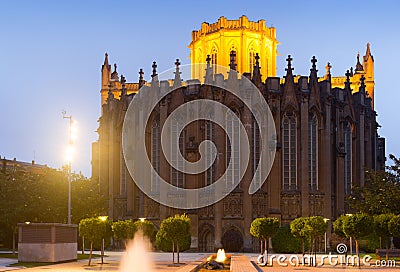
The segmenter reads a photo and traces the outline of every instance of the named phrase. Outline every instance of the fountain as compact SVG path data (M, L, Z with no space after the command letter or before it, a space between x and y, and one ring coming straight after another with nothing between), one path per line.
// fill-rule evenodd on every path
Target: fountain
M214 254L208 257L205 263L200 267L199 272L207 270L216 270L229 271L230 265L230 256L227 256L224 249L218 249L218 250L217 254Z
M119 272L134 272L138 271L143 272L150 272L154 270L154 263L151 257L151 244L149 240L139 231L135 235L134 239L128 243L126 251L121 260L120 265Z

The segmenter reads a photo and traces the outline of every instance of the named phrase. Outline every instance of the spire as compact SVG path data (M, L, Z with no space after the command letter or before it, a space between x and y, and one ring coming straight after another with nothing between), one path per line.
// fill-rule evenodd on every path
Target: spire
M262 84L260 69L259 61L260 57L259 57L258 53L256 53L255 58L255 65L253 71L253 75L252 80L254 84L258 87L260 87L261 82Z
M344 109L345 113L345 116L347 116L354 120L354 110L352 104L352 92L350 87L351 83L350 78L352 75L350 71L348 69L345 74L346 78L344 90L345 98L345 102L346 100L347 104Z
M110 67L108 59L108 54L106 51L105 55L104 64L103 62L102 69L103 69L105 68L109 70L111 69L111 65Z
M230 53L230 62L229 66L231 70L235 70L236 72L236 53L233 49Z
M372 56L370 49L370 44L368 41L367 46L366 52L365 56L367 57Z
M325 77L326 79L330 79L331 77L331 71L330 71L332 67L330 63L331 62L327 62L327 65L325 66L326 72Z
M157 65L155 61L153 61L152 68L152 76L151 74L152 79L151 83L152 87L158 86L158 76L156 68L157 68Z
M176 69L174 73L175 73L174 84L173 83L173 88L178 88L182 86L182 81L180 76L181 72L180 73L179 65L181 64L178 58L177 60L176 58L176 62L174 63L176 67L175 69Z
M292 67L291 61L293 60L289 54L286 60L288 62L288 66L289 67L285 68L286 72L285 81L283 91L283 108L286 110L287 107L290 106L295 110L299 109L298 108L297 98L296 97L294 84L294 80L292 72L294 70Z
M317 73L318 71L316 66L317 60L315 56L313 56L311 60L312 66L310 70L309 89L310 89L309 108L315 107L318 110L320 110L320 94L318 82L318 78Z
M145 82L143 78L144 73L142 67L139 71L139 89L143 86Z
M121 91L121 98L125 96L126 95L127 95L126 89L125 86L126 81L125 77L121 74L120 80L122 88Z
M113 80L117 80L118 82L119 78L117 70L117 66L118 65L114 64L114 71L111 75L111 79Z
M358 71L363 71L363 67L361 63L360 62L360 58L359 60L360 56L360 54L358 51L357 58L357 62L355 71L357 72Z
M350 71L348 69L345 74L346 77L345 86L346 87L350 88L350 83L351 85L350 78L352 75Z
M350 75L353 76L354 74L353 67L350 67Z
M156 61L153 61L152 68L152 73L151 77L153 78L157 76L157 71L156 70L157 66Z

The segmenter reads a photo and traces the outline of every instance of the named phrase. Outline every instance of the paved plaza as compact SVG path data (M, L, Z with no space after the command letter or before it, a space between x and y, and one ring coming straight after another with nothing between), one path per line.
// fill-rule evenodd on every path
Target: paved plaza
M273 266L257 267L257 254L236 254L232 256L231 271L239 272L244 271L249 272L253 271L257 272L264 271L294 271L298 270L313 271L321 271L325 272L341 270L358 271L400 271L400 266L398 263L396 267L378 267L374 266L376 260L371 260L371 267L362 266L361 268L353 266L340 265L334 266L330 265L326 260L324 266L315 267L301 266L303 265L295 266L291 265L288 260L291 255L285 254L286 261L284 262L286 266L282 266L278 264L277 259L274 259ZM22 270L28 272L61 271L75 272L80 271L118 271L120 262L123 252L106 252L105 262L102 266L99 258L93 259L91 267L87 266L88 260L82 260L75 262L62 263L32 268L14 267L6 267L9 265L16 262L16 259L0 258L0 271L7 271ZM180 253L180 265L171 265L171 254L167 253L151 252L150 255L154 263L152 272L167 271L187 272L192 271L208 257L211 253ZM317 257L317 263L320 263L322 254Z

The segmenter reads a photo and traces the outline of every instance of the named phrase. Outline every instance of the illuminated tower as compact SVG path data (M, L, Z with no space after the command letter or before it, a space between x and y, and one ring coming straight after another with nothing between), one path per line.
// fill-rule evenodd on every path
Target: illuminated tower
M192 41L189 46L191 51L190 56L192 64L197 63L205 63L208 54L211 59L211 63L227 67L230 63L230 55L234 50L236 65L236 70L240 73L252 72L255 64L255 56L257 52L260 57L259 61L263 81L267 77L272 77L276 75L276 66L277 46L279 43L276 38L276 29L273 27L267 27L264 20L260 20L256 22L249 21L245 15L236 20L228 20L224 17L220 17L216 23L210 24L205 22L201 24L201 29L197 31L192 31ZM200 66L192 66L192 78L204 79L205 70ZM220 72L215 67L213 73Z

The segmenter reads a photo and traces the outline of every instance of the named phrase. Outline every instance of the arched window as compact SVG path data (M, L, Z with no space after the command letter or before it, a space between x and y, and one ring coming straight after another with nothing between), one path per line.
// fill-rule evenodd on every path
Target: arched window
M233 137L230 140L226 135L226 165L228 166L231 160L232 162L232 168L226 170L226 186L227 190L231 189L234 185L234 180L238 180L240 177L240 167L239 163L240 153L240 141L239 122L238 118L234 118L234 113L228 112L226 119L226 129L228 130L225 132Z
M309 180L308 182L310 191L314 191L318 190L318 122L316 114L310 114L308 122L308 168Z
M238 57L237 54L237 50L232 46L230 51L229 54L229 66L233 58L234 66L234 70L238 71L238 65L237 67L238 62L237 61Z
M206 174L205 185L207 186L211 184L215 181L215 163L214 163L207 169ZM205 135L206 140L213 141L214 141L214 126L213 122L206 120L208 121L205 121L206 135ZM207 142L206 143L206 162L208 166L210 164L212 160L212 155L211 157L212 151L212 144Z
M214 47L211 52L211 61L213 72L213 74L216 74L217 72L217 54L218 52L216 48Z
M171 128L171 139L173 139L179 137L179 144L177 147L175 144L171 144L171 162L175 165L182 169L184 165L184 161L178 157L178 154L184 154L184 130L183 132L179 134L178 128L178 124L176 121L172 121ZM179 171L173 167L171 167L171 184L177 187L184 188L184 173L180 171Z
M253 115L252 120L252 129L251 146L252 150L251 154L252 162L252 176L254 180L255 184L256 187L260 186L261 182L261 180L260 171L256 172L257 166L258 168L260 158L261 144L260 131L257 122Z
M349 195L351 193L352 181L352 130L351 125L348 121L343 124L344 128L343 130L344 132L344 148L345 152L344 165L344 189L345 195Z
M297 127L296 122L296 116L292 114L286 114L283 119L282 133L283 137L283 190L297 190L297 146L296 131Z
M154 169L158 174L160 171L160 130L159 121L155 118L152 123L151 134L151 162ZM159 183L157 180L157 175L154 173L152 173L151 180L151 191L156 193L159 192Z

